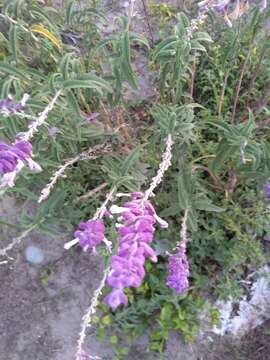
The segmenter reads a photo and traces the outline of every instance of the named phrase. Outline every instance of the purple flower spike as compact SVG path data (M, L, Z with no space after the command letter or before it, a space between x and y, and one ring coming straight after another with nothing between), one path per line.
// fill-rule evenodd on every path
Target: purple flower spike
M32 146L29 142L22 140L23 141L19 141L14 144L10 145L3 142L0 142L0 173L3 174L9 173L14 171L15 170L17 166L19 161L25 161L31 156Z
M171 288L175 290L179 294L186 290L189 286L189 280L188 282L189 272L189 264L188 259L186 255L186 247L183 241L179 245L177 253L169 257L168 271L169 273L167 279L167 285Z
M111 212L117 214L121 214L120 219L123 223L118 227L119 239L119 247L116 255L111 257L111 270L107 279L107 284L113 288L112 292L106 296L105 301L114 311L121 304L127 305L127 298L123 291L124 288L131 287L137 288L141 285L145 275L144 264L147 257L153 262L157 262L157 257L154 251L150 246L154 232L154 226L156 222L160 222L163 226L166 223L158 217L153 207L149 201L142 202L141 193L131 193L132 201L124 203L123 207L119 207L114 204L111 208Z
M264 184L263 188L264 186L264 191L266 199L269 200L270 200L270 182L268 181Z
M105 228L104 224L102 220L89 220L86 222L81 222L79 225L79 230L75 231L74 235L79 241L80 246L85 250L87 250L87 248L93 248L102 242L105 238Z

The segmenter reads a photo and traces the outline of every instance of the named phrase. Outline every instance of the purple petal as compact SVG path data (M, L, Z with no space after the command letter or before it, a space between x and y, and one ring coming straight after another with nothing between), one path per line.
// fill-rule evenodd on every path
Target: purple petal
M106 296L104 300L106 304L108 304L114 311L118 306L123 305L127 305L128 301L128 300L127 296L123 293L123 291L119 289L115 289Z

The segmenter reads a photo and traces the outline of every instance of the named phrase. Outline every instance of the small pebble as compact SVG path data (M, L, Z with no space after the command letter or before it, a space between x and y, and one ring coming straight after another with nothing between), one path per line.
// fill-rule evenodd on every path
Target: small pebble
M42 250L38 247L34 246L28 246L26 249L25 254L26 260L34 264L38 264L42 263L44 259L44 255Z

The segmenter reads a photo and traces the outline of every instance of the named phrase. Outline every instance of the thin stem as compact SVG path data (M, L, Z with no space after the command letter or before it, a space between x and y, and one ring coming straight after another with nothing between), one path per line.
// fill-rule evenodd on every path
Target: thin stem
M209 175L213 180L216 188L222 191L224 190L224 186L220 180L207 166L199 165L193 165L192 168L192 170L196 171L197 170L202 170L208 173Z
M128 15L128 19L126 31L129 31L132 18L134 15L134 9L135 1L137 0L130 0L129 3Z
M148 200L149 197L154 196L153 192L155 189L161 182L163 178L166 171L167 171L171 164L172 154L172 147L173 143L172 136L170 133L165 140L166 146L165 152L163 153L162 157L162 161L159 165L159 169L156 176L153 178L149 188L146 191L144 196L142 200L142 204L143 203Z
M192 71L190 85L190 96L191 100L193 99L194 87L195 78L196 72L196 59L195 57L192 63Z
M23 239L28 236L29 233L37 227L37 224L34 224L23 232L19 236L14 238L10 244L6 247L2 249L0 249L0 256L8 256L7 253L12 250L15 246L20 244Z
M255 68L255 70L251 78L248 89L248 95L247 93L248 99L247 101L249 101L252 91L254 84L259 74L261 65L267 50L267 47L264 47L261 52L258 63L257 64Z
M232 111L231 122L233 123L235 120L236 110L239 98L239 96L243 79L246 68L247 65L250 58L251 53L252 49L252 46L250 45L248 53L243 64L241 68L239 80L238 80L236 88L236 93L234 98Z
M82 200L89 199L87 198L91 197L99 192L108 186L108 183L105 182L92 189L85 194L83 195L78 197L76 201L76 203L81 201Z
M35 121L29 126L29 130L24 134L23 138L25 141L29 141L34 135L38 130L39 126L41 126L46 120L50 111L53 109L54 105L61 93L61 90L59 90L51 101L46 107L39 115Z
M1 17L7 20L13 24L16 25L26 32L30 33L34 40L39 41L39 39L35 36L31 30L27 28L23 25L17 22L17 21L5 14L0 14L0 18Z
M97 145L94 147L87 150L68 160L62 165L59 166L58 170L54 173L50 179L50 181L41 192L41 194L38 201L39 203L47 199L51 192L53 188L59 179L65 176L64 174L67 168L79 161L86 160L91 160L95 159L102 153L110 151L111 149L110 145L109 145L105 143L103 144Z
M99 219L103 218L105 212L107 207L108 202L110 202L112 200L113 196L117 189L115 185L111 190L106 196L106 198L101 207L97 209L95 214L93 218L94 219Z
M229 67L227 71L226 71L224 79L223 84L221 91L221 93L218 101L217 108L218 117L220 118L221 116L223 101L224 100L225 92L227 86L228 78L230 73L230 69Z
M109 273L110 269L109 267L105 269L102 280L101 280L100 284L96 290L95 290L93 298L91 300L90 305L82 319L81 330L78 341L76 356L76 360L81 360L83 351L82 349L86 335L86 332L87 328L91 327L91 323L93 315L96 313L96 309L98 304L98 299L102 292L105 285L106 279Z
M115 114L116 121L119 129L121 129L121 133L122 133L126 143L130 143L130 136L127 130L127 127L125 122L123 118L123 113L120 109L116 109Z
M185 243L187 242L187 222L189 210L187 209L185 209L184 214L184 216L182 220L182 224L180 234L181 241Z
M151 41L151 45L153 48L154 44L154 38L152 30L149 19L149 17L147 9L145 2L145 0L141 0L143 5L143 8L145 15L146 20L149 33Z

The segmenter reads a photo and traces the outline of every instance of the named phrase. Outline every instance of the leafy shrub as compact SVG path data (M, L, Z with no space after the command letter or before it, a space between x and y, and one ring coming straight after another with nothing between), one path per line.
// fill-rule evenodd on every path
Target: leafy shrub
M168 221L170 227L156 231L153 246L159 261L154 265L147 259L145 279L139 287L125 289L129 305L113 312L106 304L100 303L98 317L94 317L101 340L109 332L111 343L116 344L116 358L126 356L135 337L149 330L150 348L156 351L162 351L171 330L178 330L188 342L193 339L199 327L199 314L205 306L209 307L213 323L218 323L218 312L209 305L209 296L216 298L238 297L246 290L240 283L245 276L264 262L262 240L269 230L269 206L262 191L263 185L269 177L270 166L269 155L269 35L264 29L269 10L261 13L256 6L245 16L240 17L230 29L212 12L205 22L191 22L186 15L169 16L169 21L158 44L151 48L143 35L131 31L132 16L121 17L114 33L105 36L100 29L107 21L105 16L95 8L67 2L63 14L49 6L40 7L38 2L16 1L0 1L1 30L0 45L0 88L1 98L6 99L11 92L18 102L26 92L32 95L22 111L13 112L1 107L1 133L4 140L13 144L16 135L26 130L31 118L30 130L51 100L51 95L58 94L54 105L31 140L36 161L44 171L35 175L25 169L18 173L15 186L1 191L19 193L21 199L42 200L34 219L25 214L21 221L26 230L35 228L53 235L57 232L52 225L62 225L68 235L81 220L92 218L103 199L108 203L117 192L131 192L147 188L149 180L155 175L162 155L168 155L168 138L173 138L172 160L167 160L168 169L154 199L159 215ZM166 285L168 254L173 254L179 241L182 218L187 213L187 251L190 267L190 289L179 295ZM127 87L137 88L137 81L132 60L142 51L149 57L149 67L156 76L154 86L161 90L153 101L130 108L124 97ZM107 238L112 242L113 255L117 252L118 244L115 223L105 218ZM111 255L106 246L99 246L97 250L107 266ZM100 190L106 188L111 196L106 198ZM155 11L172 11L151 5ZM142 106L145 118L140 119ZM104 214L105 206L97 211ZM125 334L127 345L122 345ZM45 187L51 177L50 186Z

